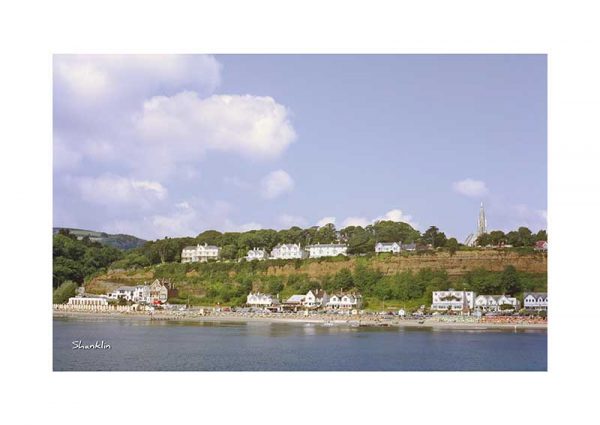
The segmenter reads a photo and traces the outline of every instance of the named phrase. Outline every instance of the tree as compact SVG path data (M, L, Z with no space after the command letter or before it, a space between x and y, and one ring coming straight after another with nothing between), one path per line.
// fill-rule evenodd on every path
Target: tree
M495 246L502 245L500 244L506 243L506 236L503 231L497 230L493 231L492 230L489 234L490 239L490 243Z
M349 269L345 268L339 271L333 278L333 290L347 290L353 287L354 284L352 275Z
M542 241L547 241L548 239L546 230L541 230L535 235L534 240L535 242Z
M430 244L434 247L442 247L446 245L447 239L446 235L442 232L435 226L431 226L421 235L421 240L423 243Z
M483 247L487 246L491 244L491 239L490 234L486 233L482 233L484 234L479 235L477 239L476 244L478 246L483 246Z
M456 238L451 238L447 240L446 245L446 249L447 247L449 251L452 256L458 249L459 248L459 244Z
M77 289L77 285L74 281L67 280L60 284L53 292L53 304L62 304L68 301L69 298L75 296Z
M521 291L521 287L518 274L516 268L511 265L507 265L504 269L501 275L500 280L500 285L504 293L512 294L513 295Z

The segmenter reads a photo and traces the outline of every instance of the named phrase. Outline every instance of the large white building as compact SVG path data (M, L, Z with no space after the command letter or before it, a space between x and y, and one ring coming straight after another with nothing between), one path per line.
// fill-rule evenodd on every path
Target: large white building
M524 293L524 309L541 310L548 310L548 300L547 293Z
M475 298L475 310L485 312L494 312L503 311L508 308L502 308L501 305L510 306L509 310L517 310L519 307L519 303L516 298L503 295L480 295Z
M255 293L250 293L247 297L247 305L251 306L260 307L267 307L279 305L279 300L274 296L269 294Z
M306 254L299 244L279 244L275 246L271 252L270 259L300 259L305 258Z
M375 252L378 253L387 253L385 252L400 253L401 251L401 242L378 242L375 246Z
M306 295L303 302L303 306L310 308L317 308L326 306L329 301L329 296L325 291L321 290L310 290Z
M108 306L108 300L106 296L97 296L93 297L85 296L77 296L69 298L67 305L72 306Z
M315 258L328 257L340 255L347 255L347 245L343 244L315 244L313 245L307 245L306 248L309 254L309 258Z
M447 291L434 291L432 294L432 303L431 310L445 311L449 310L454 311L472 310L474 307L474 292L470 291L456 291L451 289Z
M253 248L254 249L248 251L247 254L246 259L247 261L258 260L264 260L268 257L267 253L265 249Z
M220 252L220 248L216 246L206 244L202 245L198 244L197 246L188 246L183 249L181 257L182 259L182 263L197 262L204 262L210 260L215 260L219 258Z

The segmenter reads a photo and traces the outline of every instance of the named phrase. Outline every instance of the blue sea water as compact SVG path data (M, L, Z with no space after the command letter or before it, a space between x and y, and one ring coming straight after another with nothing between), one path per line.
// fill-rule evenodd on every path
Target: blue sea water
M58 371L547 371L547 332L543 330L512 331L450 330L436 330L429 328L378 328L326 327L314 325L253 322L209 322L201 323L146 321L111 319L89 319L55 318L53 322L53 370ZM103 344L111 349L73 349L75 341L81 341L81 345Z

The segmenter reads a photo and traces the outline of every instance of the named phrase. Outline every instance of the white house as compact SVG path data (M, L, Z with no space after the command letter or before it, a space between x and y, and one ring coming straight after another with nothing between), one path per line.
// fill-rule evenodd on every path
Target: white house
M436 310L447 311L448 309L455 311L472 310L474 307L474 292L468 291L454 291L452 288L447 291L434 291L432 294L432 304L431 309Z
M299 244L279 244L274 247L270 254L270 258L275 259L300 259L305 258L306 255L304 250L300 246Z
M491 312L504 311L501 307L503 305L508 305L512 307L507 310L517 310L519 307L519 302L516 298L503 295L480 295L476 297L474 304L477 311L487 311Z
M181 257L182 259L182 263L197 262L203 262L207 261L211 259L215 260L219 258L220 252L220 248L216 246L206 244L202 245L198 244L197 246L188 246L183 249Z
M335 309L355 309L361 308L362 304L362 296L359 294L350 293L352 294L335 294L331 296L326 304L327 307Z
M257 248L253 248L253 249L248 251L246 258L247 261L260 260L264 260L268 258L266 250Z
M159 279L156 279L149 287L149 297L148 302L154 304L163 304L167 302L168 298L168 288L161 283Z
M107 296L111 299L123 299L127 301L133 301L136 293L136 287L132 286L123 286L118 288Z
M401 251L401 242L378 242L375 246L375 252L378 253L392 252L393 253L400 253Z
M547 310L548 306L548 300L547 293L524 293L524 309L543 310Z
M347 255L347 245L343 244L316 244L314 245L307 245L305 250L308 250L310 258L314 258L327 257L340 255Z
M259 306L266 307L275 305L279 305L279 300L275 297L269 294L261 294L263 293L250 293L247 297L247 305L252 306Z
M317 308L325 306L329 301L329 297L327 293L322 290L309 290L304 299L303 304L305 307L312 308Z

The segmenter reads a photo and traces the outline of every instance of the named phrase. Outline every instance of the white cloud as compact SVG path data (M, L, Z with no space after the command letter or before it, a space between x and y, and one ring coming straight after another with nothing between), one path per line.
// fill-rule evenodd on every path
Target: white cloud
M266 199L272 199L292 190L294 186L294 181L288 173L282 170L278 170L270 173L261 180L261 194Z
M370 224L371 224L371 221L363 217L347 217L342 223L342 227L340 228L344 228L350 226L358 226L365 227Z
M86 177L80 177L73 180L83 199L90 203L110 206L133 205L146 208L157 202L165 199L167 195L167 189L158 182L131 179L115 175L110 175L106 174L96 178Z
M337 218L330 216L326 217L324 217L317 222L317 226L321 227L326 225L330 223L335 225L336 219Z
M187 161L194 159L200 159L205 152L211 150L238 154L248 157L270 159L278 157L297 137L289 119L289 111L270 97L227 95L214 95L205 99L200 98L197 93L186 91L170 97L157 96L145 102L141 114L134 119L135 126L144 143L145 148L168 146L174 160Z
M488 194L489 192L486 186L485 182L468 178L461 181L453 182L453 188L456 192L469 197L480 197Z
M411 215L405 215L402 210L398 209L394 209L389 211L383 216L377 218L373 221L382 221L382 220L398 222L402 222L406 223L410 225L414 228L418 228L418 223L414 222Z
M285 228L289 228L295 226L301 227L305 227L308 223L308 222L304 217L291 215L287 214L281 214L278 219L279 223Z
M206 201L201 199L193 198L176 203L160 213L141 215L134 219L121 219L111 222L105 230L111 233L126 233L149 239L160 239L166 236L173 237L193 237L206 230L212 229L220 231L241 232L263 228L259 223L253 222L238 224L229 217L234 210L233 206L224 201Z
M214 57L203 55L54 55L54 87L56 94L60 94L59 104L65 103L78 103L81 107L109 103L113 105L138 101L158 93L174 94L185 89L192 89L210 93L220 84L220 72L221 66Z

